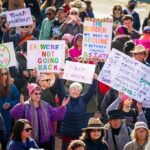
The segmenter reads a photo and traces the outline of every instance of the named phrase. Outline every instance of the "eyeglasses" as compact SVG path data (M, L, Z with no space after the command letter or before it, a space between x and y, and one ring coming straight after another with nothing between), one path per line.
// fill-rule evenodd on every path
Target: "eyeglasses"
M72 12L69 14L74 15L78 15L78 13L76 12Z
M7 75L7 72L3 72L5 73L1 73L1 76L3 76Z
M34 93L36 96L41 95L41 93Z
M0 19L5 20L7 19L4 17L0 17Z
M32 130L32 128L28 128L24 129L26 132L28 132Z
M45 81L48 82L52 80L50 79L46 79L45 80L41 80L41 81Z
M122 9L120 8L114 8L114 10L116 10L120 11Z
M91 132L101 132L101 130L99 129L91 129Z
M29 28L29 26L21 26L21 28Z
M47 13L44 15L48 16L46 15L51 16L52 16L52 13Z

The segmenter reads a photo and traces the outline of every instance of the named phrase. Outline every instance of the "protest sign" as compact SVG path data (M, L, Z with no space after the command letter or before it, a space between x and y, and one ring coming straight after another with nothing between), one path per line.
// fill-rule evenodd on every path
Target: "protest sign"
M12 42L8 42L10 43L6 43L0 44L0 69L5 68L11 67L12 66L16 66L17 64L16 58L15 55L14 47Z
M117 90L122 92L134 99L140 102L146 103L147 104L149 103L146 107L150 107L150 77L149 75L150 73L150 67L149 67L134 59L117 50L113 49L110 54L102 69L98 78L98 80Z
M11 11L7 11L6 16L7 16L7 20L9 23L9 27L14 27L25 26L32 25L33 22L32 19L30 8L23 8L25 9L20 9Z
M66 61L64 69L64 72L63 79L65 79L73 81L81 82L85 83L92 84L94 72L95 70L95 65L91 64L86 64L75 62L70 61Z
M142 39L136 39L135 41L136 45L143 45L146 49L150 51L150 40Z
M82 51L82 57L85 58L91 58L95 56L99 58L101 62L102 61L105 61L107 58L111 48L112 32L112 20L110 19L85 19L84 24L83 38Z
M51 72L55 73L60 71L61 70L59 69L64 67L65 57L65 41L55 41L41 40L39 41L28 41L27 59L27 67L28 69L32 69L36 68L38 72Z

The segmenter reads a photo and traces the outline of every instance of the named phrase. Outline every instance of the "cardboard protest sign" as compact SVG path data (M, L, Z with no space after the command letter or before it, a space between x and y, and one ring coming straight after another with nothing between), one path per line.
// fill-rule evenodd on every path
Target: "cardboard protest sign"
M112 28L113 24L111 19L85 19L84 24L83 38L82 51L82 57L85 58L90 58L95 57L93 56L99 57L100 61L105 61L107 58L111 48L112 32Z
M91 64L86 64L75 62L70 61L66 61L64 69L64 72L63 79L67 79L68 80L80 82L85 83L92 84L94 72L95 72L95 65Z
M149 103L146 107L150 107L150 76L149 77L150 71L150 67L149 67L134 59L117 50L113 49L110 54L102 69L98 78L98 80L119 91L123 92L127 95L136 100L140 102L147 103Z
M10 43L6 43L0 44L0 69L5 68L7 68L13 66L17 66L17 63L15 55L14 46L12 42L8 42Z
M12 11L7 11L6 15L7 17L7 21L9 22L9 26L12 27L27 26L32 24L33 23L31 13L30 8L23 8L25 9L20 9Z
M65 60L65 41L55 41L42 40L38 41L28 41L27 59L27 67L28 69L32 69L36 68L38 72L51 72L55 73L60 71L60 68L63 68Z
M136 45L143 45L146 49L150 51L150 40L140 39L136 39L135 41Z

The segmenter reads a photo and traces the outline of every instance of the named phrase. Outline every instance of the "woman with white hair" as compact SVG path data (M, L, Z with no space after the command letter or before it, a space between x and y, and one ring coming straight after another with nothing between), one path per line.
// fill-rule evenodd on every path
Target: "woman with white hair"
M82 86L80 83L75 82L70 85L69 90L69 95L67 95L64 87L63 80L60 78L57 79L57 84L56 82L58 89L57 87L58 96L61 102L65 97L70 97L70 100L67 106L66 113L61 125L60 133L62 136L62 150L66 150L66 149L70 142L71 141L75 139L78 139L82 132L82 128L86 127L87 125L86 117L87 105L90 100L96 92L97 79L97 75L95 73L93 82L87 91L82 95L81 96Z

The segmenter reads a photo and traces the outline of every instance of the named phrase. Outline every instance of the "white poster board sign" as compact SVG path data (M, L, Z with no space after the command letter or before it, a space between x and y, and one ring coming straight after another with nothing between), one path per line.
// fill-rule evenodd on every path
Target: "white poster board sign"
M16 56L15 55L14 46L12 42L10 42L6 43L0 44L0 69L5 68L7 68L13 66L17 66Z
M60 40L62 41L55 40L57 41L43 40L39 40L35 41L35 40L33 41L28 41L27 57L27 67L28 69L32 69L36 68L38 72L51 72L55 73L60 71L60 69L64 67L65 57L65 41Z
M82 49L82 57L85 58L91 58L95 56L99 58L101 62L102 61L106 61L106 60L111 49L112 33L112 28L113 24L111 19L85 19L84 22L83 40Z
M90 84L92 84L94 72L95 72L95 68L96 66L92 64L86 64L75 62L70 61L66 61L64 69L64 72L63 79L74 81L85 83Z
M150 107L150 67L149 67L134 59L117 50L113 49L110 54L99 75L98 80L115 89L122 92L127 95L136 100L140 102L143 102L144 106L149 107Z
M32 25L33 22L32 19L30 8L23 8L25 9L21 9L10 11L8 11L6 12L7 20L9 23L9 27L14 27L25 26Z

